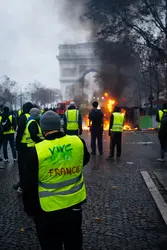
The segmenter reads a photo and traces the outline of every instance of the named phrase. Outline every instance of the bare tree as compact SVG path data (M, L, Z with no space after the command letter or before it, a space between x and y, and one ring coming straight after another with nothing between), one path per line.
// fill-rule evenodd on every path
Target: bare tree
M42 85L42 84L35 82L33 85L33 90L31 94L32 101L40 105L45 105L50 103L54 103L54 102L59 100L61 97L61 95L60 90L56 89L47 88Z

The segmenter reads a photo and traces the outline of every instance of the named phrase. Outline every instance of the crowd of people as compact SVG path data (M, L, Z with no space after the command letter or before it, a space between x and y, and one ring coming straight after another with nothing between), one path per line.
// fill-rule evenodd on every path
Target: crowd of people
M33 220L35 224L38 237L42 250L55 249L62 250L64 245L65 250L82 250L82 205L86 200L86 191L83 173L83 166L88 164L90 157L85 141L80 136L82 133L82 120L81 113L77 108L75 102L71 102L65 114L64 118L63 127L59 116L54 110L42 110L36 105L34 105L30 102L26 102L16 116L10 112L8 107L4 107L3 111L0 117L1 137L1 148L3 144L4 163L9 163L7 147L9 141L14 161L18 161L19 182L14 184L14 188L23 198L24 210ZM98 102L93 102L93 107L89 114L89 123L91 135L91 143L92 155L96 155L96 140L97 138L99 154L103 155L103 145L102 141L103 131L103 112L98 107ZM124 118L117 107L111 116L110 123L109 134L112 138L110 145L110 154L108 159L113 159L115 146L117 146L117 157L120 158L121 154L121 140ZM75 241L73 236L75 234Z

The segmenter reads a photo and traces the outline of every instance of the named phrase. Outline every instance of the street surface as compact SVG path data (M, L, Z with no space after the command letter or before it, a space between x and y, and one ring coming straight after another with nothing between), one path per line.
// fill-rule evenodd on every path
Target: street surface
M158 169L167 170L167 163L160 163L155 160L159 157L159 146L156 134L153 132L124 132L123 139L123 149L122 160L113 162L105 160L108 155L109 139L106 132L104 136L104 156L92 156L90 162L84 169L88 195L87 202L83 208L83 226L84 250L167 250L167 228L159 212L151 195L142 178L140 171L147 171L152 177L154 171ZM8 164L1 163L0 176L0 250L35 250L40 249L36 235L34 226L31 220L23 211L21 197L17 195L16 191L12 189L13 184L17 182L18 175L17 172L17 164ZM90 136L86 131L83 137L89 146L90 143Z

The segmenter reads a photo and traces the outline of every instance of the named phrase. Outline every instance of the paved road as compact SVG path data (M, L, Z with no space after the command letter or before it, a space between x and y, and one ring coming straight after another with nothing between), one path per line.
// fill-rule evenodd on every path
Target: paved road
M140 174L140 170L145 170L152 174L154 169L162 168L166 168L165 164L155 162L159 155L159 152L156 135L149 133L134 133L125 132L123 139L123 151L122 160L118 162L108 162L104 159L108 156L108 138L106 134L104 137L104 156L93 156L89 164L85 169L85 177L87 186L88 196L87 204L83 208L84 215L83 220L84 250L166 250L167 242L167 229L146 186ZM12 186L17 180L17 164L12 164L0 170L0 250L26 249L35 250L40 249L36 236L34 227L31 221L23 212L21 198L12 190ZM89 143L89 136L86 132L84 136L85 140ZM23 232L19 232L22 227L26 230Z

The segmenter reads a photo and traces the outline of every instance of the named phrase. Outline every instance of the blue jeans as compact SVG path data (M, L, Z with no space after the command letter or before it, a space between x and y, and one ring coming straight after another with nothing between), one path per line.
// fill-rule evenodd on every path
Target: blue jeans
M9 142L12 152L13 158L16 159L16 152L14 140L14 134L5 134L3 137L3 150L4 158L7 159L8 159L8 155L7 148L8 142Z

